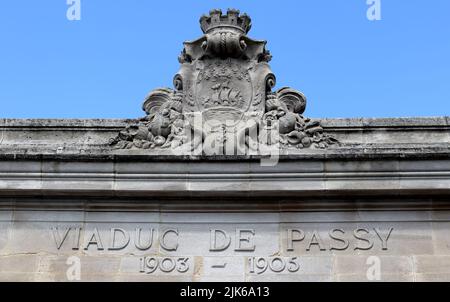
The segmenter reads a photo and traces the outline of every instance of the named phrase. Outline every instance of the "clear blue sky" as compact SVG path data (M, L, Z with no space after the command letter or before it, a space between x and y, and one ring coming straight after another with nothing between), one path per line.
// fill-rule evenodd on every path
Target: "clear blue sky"
M242 0L238 1L196 0L81 0L81 21L68 21L66 17L67 0L1 0L0 8L0 118L133 118L143 116L141 109L142 98L153 88L171 86L173 76L179 68L177 57L182 48L182 42L200 37L199 16L213 8L237 8L251 16L253 21L252 38L268 40L268 48L273 54L271 65L278 79L278 86L291 86L304 92L309 100L306 115L314 117L365 117L432 116L450 115L450 0L382 0L382 20L371 22L366 19L367 0Z

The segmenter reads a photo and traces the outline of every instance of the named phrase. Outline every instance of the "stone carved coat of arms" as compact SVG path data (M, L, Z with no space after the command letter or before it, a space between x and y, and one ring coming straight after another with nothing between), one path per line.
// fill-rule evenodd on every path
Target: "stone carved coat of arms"
M235 10L229 10L225 16L220 10L212 10L208 16L201 16L200 23L204 35L197 40L184 43L184 48L179 58L181 68L174 78L174 89L164 88L154 90L146 98L142 107L148 115L134 125L128 127L110 142L118 149L168 149L184 153L195 152L208 155L243 154L260 151L262 146L276 146L276 148L325 148L338 142L334 138L326 134L318 121L313 121L303 116L306 106L306 99L303 94L293 89L286 87L273 92L276 81L268 63L271 59L271 54L266 49L266 42L250 39L247 35L251 27L250 17Z

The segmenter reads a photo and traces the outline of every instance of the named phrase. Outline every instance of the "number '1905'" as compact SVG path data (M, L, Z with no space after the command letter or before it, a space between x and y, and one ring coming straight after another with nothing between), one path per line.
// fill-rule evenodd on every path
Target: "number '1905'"
M276 257L267 258L265 257L248 257L249 265L249 273L254 274L262 274L270 270L275 273L281 273L286 271L292 273L299 271L300 265L297 257L288 258Z

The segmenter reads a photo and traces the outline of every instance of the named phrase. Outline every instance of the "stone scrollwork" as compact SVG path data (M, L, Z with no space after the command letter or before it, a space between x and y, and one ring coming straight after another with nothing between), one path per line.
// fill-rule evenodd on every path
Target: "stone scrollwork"
M266 106L265 113L263 117L263 121L271 123L278 120L279 139L279 143L283 146L287 147L294 146L298 148L309 148L313 147L323 149L339 142L329 135L324 134L324 130L321 126L319 121L314 121L302 115L306 108L306 97L300 92L288 87L284 87L275 93L268 93L266 100Z
M189 150L194 150L203 143L208 142L213 144L218 154L224 154L230 143L249 146L249 132L255 131L258 140L267 145L279 144L280 148L311 148L324 149L339 142L331 136L325 134L320 122L302 116L306 108L306 97L299 91L286 87L273 92L276 80L268 64L272 57L265 47L267 42L250 39L247 34L251 27L251 18L230 8L225 16L220 10L212 10L208 16L201 16L200 23L204 35L197 40L184 43L184 48L179 58L181 68L174 78L174 89L160 88L153 91L144 99L143 108L147 115L136 123L122 130L110 143L118 149L173 149L184 145ZM277 132L268 135L263 129Z
M137 148L142 149L165 148L169 148L175 139L180 137L184 127L184 121L182 113L182 107L183 95L179 92L173 90L169 88L162 88L152 91L146 98L142 107L147 114L147 116L141 119L138 124L129 126L120 132L118 136L111 141L111 144L121 149L126 149Z

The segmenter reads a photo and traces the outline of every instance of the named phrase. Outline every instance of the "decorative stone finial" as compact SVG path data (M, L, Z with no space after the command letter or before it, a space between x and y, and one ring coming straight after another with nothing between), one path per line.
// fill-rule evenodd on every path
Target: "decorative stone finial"
M266 41L252 40L246 35L251 26L250 17L230 8L225 16L220 10L212 10L209 16L201 17L200 22L204 35L197 40L184 43L184 48L179 58L181 68L174 78L174 89L165 88L152 91L144 101L143 108L147 115L140 123L123 130L111 143L118 148L165 149L188 152L199 151L207 155L218 155L234 153L245 154L256 152L264 146L279 146L279 148L318 148L323 149L338 142L334 138L325 134L319 122L301 116L306 108L306 98L302 93L290 88L283 88L273 93L276 80L268 64L272 56L266 49Z

